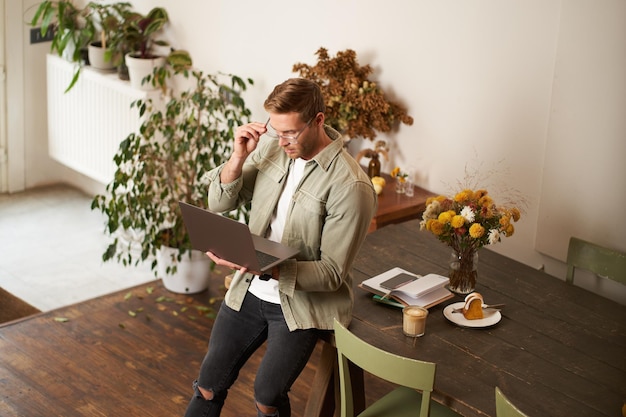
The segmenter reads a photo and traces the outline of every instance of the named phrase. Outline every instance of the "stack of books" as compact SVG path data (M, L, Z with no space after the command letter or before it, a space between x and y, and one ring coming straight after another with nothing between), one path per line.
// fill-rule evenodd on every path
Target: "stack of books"
M410 272L398 267L395 267L383 273L371 278L364 280L359 287L374 294L374 300L380 302L401 307L409 305L415 305L427 308L438 304L455 296L445 286L449 284L449 278L436 274L430 274L422 276Z

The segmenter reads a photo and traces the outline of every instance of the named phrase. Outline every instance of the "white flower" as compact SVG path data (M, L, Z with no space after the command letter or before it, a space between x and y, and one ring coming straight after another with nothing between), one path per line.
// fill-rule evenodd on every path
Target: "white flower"
M500 241L500 232L496 229L491 229L489 232L488 239L488 243L490 244L494 244Z
M439 201L435 200L434 200L427 206L423 214L423 220L433 219L438 217L440 210L440 205Z
M465 206L462 210L460 214L460 215L464 217L467 223L471 223L474 222L475 218L475 214L470 206Z

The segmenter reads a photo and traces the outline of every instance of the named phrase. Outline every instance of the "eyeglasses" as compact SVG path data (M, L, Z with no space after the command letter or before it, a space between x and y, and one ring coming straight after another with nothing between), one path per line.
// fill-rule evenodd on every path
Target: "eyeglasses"
M274 139L282 139L286 140L290 144L296 144L299 137L310 124L314 120L315 116L308 121L302 129L295 134L280 134L274 130L274 129L269 123L269 117L266 123L267 132L266 133L268 136Z

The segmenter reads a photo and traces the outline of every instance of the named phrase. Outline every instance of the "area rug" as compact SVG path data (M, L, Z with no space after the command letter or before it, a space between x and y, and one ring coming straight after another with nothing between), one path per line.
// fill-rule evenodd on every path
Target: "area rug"
M31 305L1 288L0 289L0 324L38 313L41 311Z

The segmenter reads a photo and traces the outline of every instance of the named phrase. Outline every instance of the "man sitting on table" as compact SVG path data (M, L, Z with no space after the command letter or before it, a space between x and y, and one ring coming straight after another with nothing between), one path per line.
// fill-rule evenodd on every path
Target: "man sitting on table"
M195 393L188 406L186 416L219 416L229 389L246 361L266 341L267 348L255 378L254 392L258 416L291 416L288 392L310 357L321 331L332 329L335 316L346 326L350 322L353 304L351 268L376 209L376 195L372 183L362 169L343 147L340 134L324 124L324 101L318 84L305 79L289 79L276 87L263 104L269 115L268 123L253 122L240 127L235 131L234 151L226 163L209 173L209 210L225 212L252 201L249 226L252 232L299 249L298 259L289 259L273 269L271 275L254 276L242 267L207 253L215 263L237 270L214 324L207 352L194 385Z

